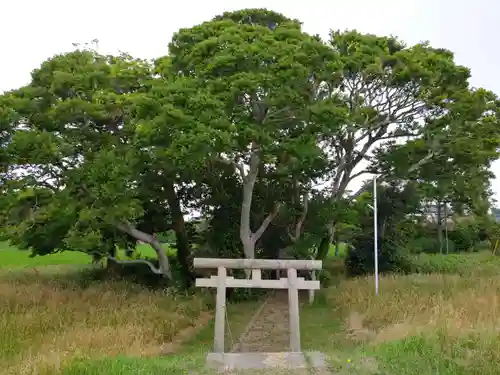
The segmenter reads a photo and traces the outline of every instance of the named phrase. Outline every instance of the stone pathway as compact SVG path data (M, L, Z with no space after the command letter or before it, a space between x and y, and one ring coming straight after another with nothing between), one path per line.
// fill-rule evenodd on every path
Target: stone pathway
M308 361L303 353L290 353L290 346L288 296L288 290L277 290L272 292L261 306L254 314L238 342L229 353L224 354L210 353L206 360L225 374L254 375L260 374L286 375L308 375L312 374L321 375L331 375L332 373L326 365L324 355L318 352L307 352Z
M262 308L253 319L249 326L240 339L239 343L233 348L232 352L285 352L290 350L288 298L287 290L275 290L267 299Z

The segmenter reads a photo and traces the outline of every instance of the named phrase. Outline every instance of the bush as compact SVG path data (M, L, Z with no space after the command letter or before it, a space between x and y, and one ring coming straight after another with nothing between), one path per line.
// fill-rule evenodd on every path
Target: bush
M412 240L408 243L408 248L411 253L435 253L439 252L439 242L436 238L430 237L419 237Z
M162 289L166 287L174 287L180 289L185 289L185 284L179 262L176 256L168 256L169 261L174 281L170 282L163 276L153 273L149 267L149 266L143 263L120 264L108 259L107 262L107 267L103 269L97 269L93 271L94 278L99 280L114 279L125 280L131 283L140 285L150 289ZM146 260L153 264L156 267L158 267L158 260L150 257L142 257L141 259Z
M471 225L467 226L463 225L458 225L454 230L449 232L449 238L454 242L455 246L456 252L466 252L472 250L476 242L480 242L479 237L477 232L477 228Z
M480 218L474 222L460 223L453 230L449 232L449 237L455 244L456 252L462 252L477 251L485 248L484 244L488 239L488 232L491 232L493 224L488 221Z
M322 287L323 288L327 288L332 285L332 280L333 278L331 273L326 269L322 269L317 276L317 280L319 280Z
M493 247L490 241L488 240L484 241L481 241L475 244L474 243L473 250L475 252L489 250L491 251Z
M354 240L353 247L348 250L345 261L346 273L350 276L360 276L374 272L374 244L373 237L363 234ZM405 273L410 270L410 266L404 246L395 241L388 236L379 239L378 265L380 273L389 272L400 272Z
M261 299L268 291L264 289L240 288L227 288L226 292L226 296L227 300L233 303L248 301L255 301Z
M407 247L410 253L417 254L422 253L433 254L440 253L440 246L439 242L437 238L431 237L419 237L412 240L408 243ZM443 239L442 250L445 254L447 250L449 254L450 253L456 252L456 247L454 242L450 239L448 239L448 244L446 244L446 239Z

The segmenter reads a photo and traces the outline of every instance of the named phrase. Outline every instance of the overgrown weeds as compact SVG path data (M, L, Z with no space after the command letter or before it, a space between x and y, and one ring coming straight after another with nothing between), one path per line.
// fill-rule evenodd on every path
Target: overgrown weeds
M0 361L4 370L17 375L39 373L54 373L57 368L63 366L76 358L99 358L118 355L133 356L145 356L158 355L162 353L164 343L169 343L183 330L196 325L198 319L205 319L211 308L208 298L198 295L180 296L168 290L146 290L140 286L120 281L87 282L84 286L75 279L42 277L26 274L24 278L18 279L9 276L0 282Z
M430 274L431 275L381 276L379 296L375 296L373 277L340 280L336 286L324 291L316 306L306 310L301 319L308 320L303 328L306 346L321 348L329 353L335 370L347 373L376 374L496 374L500 364L500 276L484 276L472 275L466 276ZM356 363L366 363L367 358L371 364L375 361L377 365L359 372L354 369Z

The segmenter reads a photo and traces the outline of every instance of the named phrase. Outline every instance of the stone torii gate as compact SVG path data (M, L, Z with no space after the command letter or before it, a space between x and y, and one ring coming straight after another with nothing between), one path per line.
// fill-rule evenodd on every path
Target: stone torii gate
M308 270L313 271L322 269L322 260L246 259L199 258L194 258L194 268L212 269L217 268L218 274L209 278L197 278L196 287L212 287L217 288L214 343L213 352L207 355L207 364L211 367L219 367L236 369L253 368L262 368L262 358L279 355L295 367L306 367L307 360L301 350L300 339L299 307L298 290L320 290L320 281L312 280L306 280L301 277L297 277L297 270ZM226 314L226 290L228 288L237 288L288 289L290 334L290 353L224 353L225 320ZM281 278L277 280L261 279L261 269L272 270L287 270L287 278ZM227 268L232 269L251 269L252 275L251 279L236 279L227 275ZM309 353L310 361L314 367L323 367L324 362L321 353ZM260 358L255 358L255 355L260 355ZM254 367L250 362L256 363Z

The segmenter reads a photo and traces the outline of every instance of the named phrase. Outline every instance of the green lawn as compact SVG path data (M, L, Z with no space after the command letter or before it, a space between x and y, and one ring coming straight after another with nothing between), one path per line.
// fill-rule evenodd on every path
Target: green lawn
M10 246L5 242L0 242L0 268L12 268L23 267L28 268L53 265L89 265L92 261L91 257L85 253L73 251L68 251L42 256L30 257L30 251L24 250L18 250L17 248ZM148 244L139 244L136 249L137 254L139 254L144 257L157 257L154 251ZM118 251L118 258L124 258L124 252L122 251ZM167 246L164 246L166 251L170 254L173 250Z
M347 253L348 246L346 243L340 242L338 248L339 246L339 252L338 256L339 258L343 258L345 257ZM328 253L328 257L335 258L335 245L331 244L333 245L330 245Z
M91 257L84 253L73 251L68 251L42 256L30 257L30 251L26 250L19 250L5 242L0 242L0 268L15 268L22 267L29 268L45 266L60 265L90 265L92 261ZM148 244L141 244L136 247L136 253L143 257L157 257L154 251ZM344 258L347 250L347 244L341 243L339 247L339 258ZM328 256L335 259L335 246L331 244ZM174 255L176 251L167 245L163 245L166 251L170 255ZM118 258L125 258L123 251L118 251Z
M90 264L92 260L90 256L84 253L71 251L72 252L64 252L43 256L38 256L30 259L30 251L22 251L10 246L5 243L0 243L0 268L25 267L37 267L51 265L83 265Z

